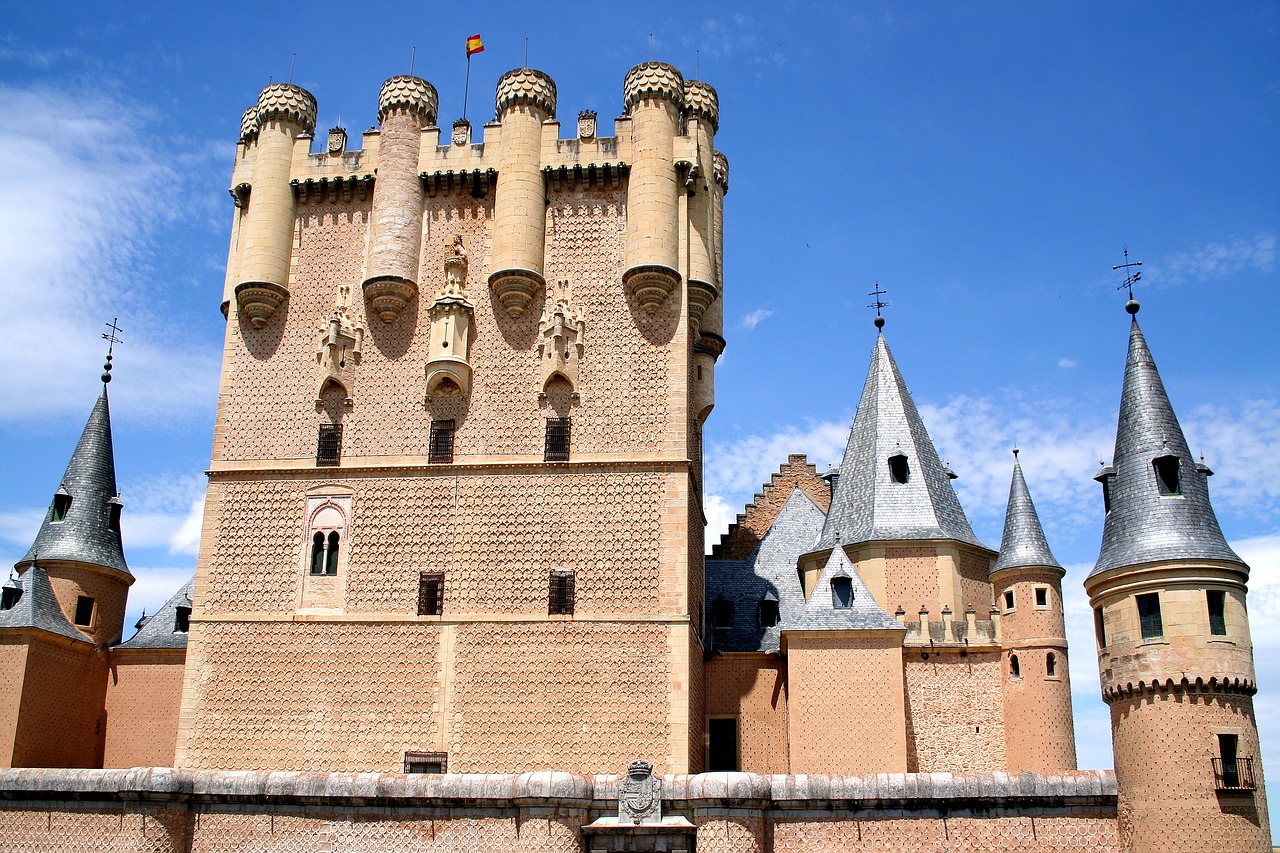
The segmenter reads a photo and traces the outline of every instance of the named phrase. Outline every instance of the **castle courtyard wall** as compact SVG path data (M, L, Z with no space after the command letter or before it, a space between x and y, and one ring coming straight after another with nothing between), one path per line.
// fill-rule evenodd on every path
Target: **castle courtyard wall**
M112 650L106 692L106 727L103 766L107 768L124 768L154 766L171 766L173 762L181 699L185 658L185 648L146 650Z

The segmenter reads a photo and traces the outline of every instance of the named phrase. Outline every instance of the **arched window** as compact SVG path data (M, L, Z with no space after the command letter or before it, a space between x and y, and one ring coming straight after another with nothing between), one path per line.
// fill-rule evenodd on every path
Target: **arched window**
M1056 677L1056 667L1057 663L1055 654L1051 652L1047 654L1046 661L1046 672L1048 677Z
M324 573L327 575L337 575L339 548L339 534L335 531L328 534Z
M1021 677L1019 660L1016 654L1012 654L1009 659L1010 663L1010 676L1013 678L1019 678Z
M310 573L314 575L319 575L324 573L324 553L325 539L324 534L320 532L316 532L313 537L310 566Z

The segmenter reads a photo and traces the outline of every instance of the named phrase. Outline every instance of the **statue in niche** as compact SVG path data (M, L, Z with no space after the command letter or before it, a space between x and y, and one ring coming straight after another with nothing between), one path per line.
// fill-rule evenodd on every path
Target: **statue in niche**
M539 326L538 355L540 362L541 396L545 397L546 389L557 376L562 378L571 386L573 399L577 399L580 365L584 355L585 343L585 309L580 305L571 304L567 281L560 281L556 289L555 298L547 301Z
M469 343L473 309L466 292L467 260L468 252L462 235L454 235L448 247L444 263L444 283L428 312L431 326L430 341L430 354L425 367L426 377L426 401L430 402L434 396L467 395L470 387Z
M320 337L316 355L317 363L320 368L316 404L318 411L322 405L321 397L325 392L326 387L332 384L341 388L345 394L343 405L349 409L353 407L354 367L361 363L364 329L353 322L350 316L350 285L341 285L338 289L335 307L329 321L318 330Z

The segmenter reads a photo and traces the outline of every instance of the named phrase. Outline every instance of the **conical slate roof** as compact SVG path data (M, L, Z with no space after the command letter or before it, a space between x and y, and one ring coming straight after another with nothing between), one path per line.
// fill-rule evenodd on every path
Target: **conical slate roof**
M1196 466L1135 316L1132 322L1113 460L1114 473L1110 485L1110 508L1105 521L1100 555L1090 577L1115 568L1169 559L1202 559L1244 563L1226 543L1209 500L1206 473ZM1179 494L1162 495L1154 463L1157 458L1176 457Z
M188 635L187 630L178 630L179 626L177 618L179 608L187 608L188 617L192 606L195 576L185 584L154 614L146 619L132 638L114 647L121 649L174 649L187 647Z
M34 628L85 642L92 642L89 638L72 626L61 609L46 572L42 566L35 564L25 570L14 583L5 585L16 587L18 599L9 610L0 609L0 628Z
M1017 454L1015 449L1015 460L1000 551L992 573L1011 568L1039 566L1062 568L1051 552L1026 484Z
M862 394L851 430L829 512L815 551L873 540L951 539L985 548L972 531L909 392L882 334L877 339ZM900 454L906 457L906 482L892 481L889 458Z
M128 573L118 530L110 530L112 503L118 503L109 408L105 385L94 407L61 482L60 489L71 497L70 504L62 521L54 521L54 507L51 503L35 541L25 556L16 564L20 568L30 565L35 559L74 561L113 568Z

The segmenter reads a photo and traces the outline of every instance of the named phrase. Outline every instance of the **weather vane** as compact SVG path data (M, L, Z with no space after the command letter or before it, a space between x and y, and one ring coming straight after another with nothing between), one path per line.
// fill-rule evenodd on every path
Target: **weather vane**
M117 324L119 318L114 318L110 323L105 324L110 331L101 334L102 339L109 341L109 347L104 366L104 372L101 379L104 384L111 382L110 372L112 368L113 352L114 344L124 342L118 335L122 330Z
M880 287L878 281L875 284L875 289L867 294L876 298L873 304L866 306L876 309L876 314L875 325L878 329L883 327L885 323L884 319L881 313L881 308L888 307L889 303L880 299L888 293Z
M1131 314L1136 314L1139 306L1133 295L1133 287L1141 278L1141 271L1136 268L1143 266L1141 261L1130 262L1127 245L1124 249L1125 262L1119 265L1113 265L1112 270L1125 270L1125 280L1115 289L1120 290L1127 290L1129 298L1125 309Z

